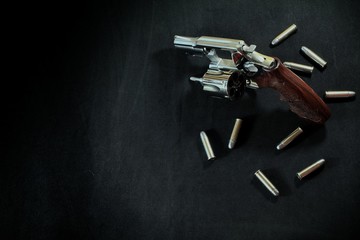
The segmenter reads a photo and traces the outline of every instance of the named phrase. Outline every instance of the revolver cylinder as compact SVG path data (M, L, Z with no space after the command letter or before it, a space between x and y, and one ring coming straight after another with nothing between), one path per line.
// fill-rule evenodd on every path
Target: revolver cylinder
M228 72L222 71L209 69L203 76L202 78L192 77L191 76L190 80L199 82L203 85L203 90L209 92L215 96L227 98L233 100L239 97L243 94L246 82L244 76L238 71L226 71Z

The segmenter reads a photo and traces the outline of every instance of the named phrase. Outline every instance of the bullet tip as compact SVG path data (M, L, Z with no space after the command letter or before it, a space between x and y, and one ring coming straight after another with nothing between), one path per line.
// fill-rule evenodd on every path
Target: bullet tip
M280 42L279 41L276 37L273 41L272 39L271 45L275 46L276 45Z
M235 144L235 142L231 140L230 139L228 146L229 149L233 149Z
M274 189L273 192L274 196L279 196L279 191L276 189Z
M325 159L320 159L317 163L322 165L323 164L325 163Z

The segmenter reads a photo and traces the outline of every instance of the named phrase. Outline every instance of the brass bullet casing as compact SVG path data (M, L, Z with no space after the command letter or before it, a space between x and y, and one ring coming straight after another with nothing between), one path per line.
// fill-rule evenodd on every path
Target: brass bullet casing
M279 191L277 189L270 181L261 171L262 170L257 170L255 173L255 175L263 184L274 196L279 196Z
M276 148L279 150L283 149L284 148L300 135L304 131L299 127L296 129L289 135L278 144Z
M318 55L308 48L304 46L302 46L301 49L302 52L315 62L323 68L326 66L327 62Z
M325 159L322 159L318 161L307 167L301 171L296 174L297 176L300 180L316 170L317 169L319 168L325 163Z
M315 67L311 66L296 63L290 62L284 62L285 67L286 67L290 69L299 71L307 73L312 73L314 68Z
M207 156L208 160L216 159L215 158L215 156L209 140L207 134L203 131L201 131L200 136L201 140Z
M325 98L350 98L355 96L356 94L356 92L352 91L325 91Z
M237 118L234 125L231 136L229 142L228 147L229 149L233 149L234 146L237 140L239 131L241 127L242 121L242 119Z
M297 30L297 26L294 24L292 24L292 25L282 32L272 40L271 45L275 46L276 45L283 41L284 40Z

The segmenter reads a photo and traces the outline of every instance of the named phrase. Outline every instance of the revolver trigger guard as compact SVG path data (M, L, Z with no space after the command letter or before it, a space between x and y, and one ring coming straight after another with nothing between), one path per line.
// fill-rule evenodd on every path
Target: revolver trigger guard
M243 55L239 52L233 52L231 55L233 61L236 66L238 66L241 62L243 58Z

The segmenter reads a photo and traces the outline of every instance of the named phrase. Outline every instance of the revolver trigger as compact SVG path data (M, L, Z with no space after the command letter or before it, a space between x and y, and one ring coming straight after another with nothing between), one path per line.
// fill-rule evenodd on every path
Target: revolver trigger
M238 65L242 59L243 57L243 55L239 52L235 52L233 53L232 54L232 59L235 65Z

